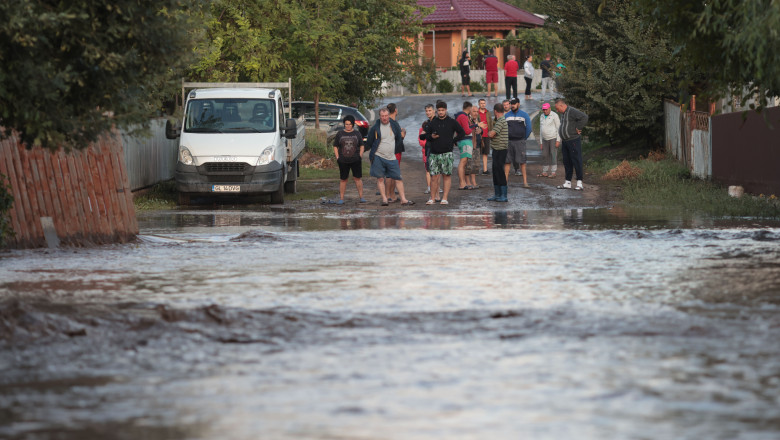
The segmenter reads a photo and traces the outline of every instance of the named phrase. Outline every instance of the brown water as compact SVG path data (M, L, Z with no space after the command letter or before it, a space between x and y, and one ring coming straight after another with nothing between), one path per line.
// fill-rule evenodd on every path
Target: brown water
M139 217L143 235L136 245L49 251L13 251L0 258L0 438L295 439L547 439L662 438L701 439L777 439L780 435L780 229L775 223L704 218L653 211L580 210L548 211L369 212L336 210L314 213L264 210L159 212Z

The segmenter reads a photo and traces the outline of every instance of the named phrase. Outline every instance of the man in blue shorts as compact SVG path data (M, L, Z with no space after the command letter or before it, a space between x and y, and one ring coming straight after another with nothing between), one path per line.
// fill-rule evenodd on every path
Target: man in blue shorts
M379 118L369 131L367 135L367 140L371 146L369 158L371 162L370 175L377 178L378 184L382 199L382 206L388 206L388 197L385 185L385 178L396 180L396 185L402 205L411 205L415 202L406 199L401 174L400 165L397 160L395 153L399 143L403 144L403 138L399 124L390 118L390 111L386 108L382 108L379 112Z

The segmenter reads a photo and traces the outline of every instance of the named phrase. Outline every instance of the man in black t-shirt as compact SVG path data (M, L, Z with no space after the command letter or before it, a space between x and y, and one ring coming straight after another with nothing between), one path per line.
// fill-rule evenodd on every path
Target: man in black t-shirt
M354 129L355 120L352 115L348 115L343 118L344 129L338 132L334 141L334 151L340 171L340 183L339 185L340 197L338 204L344 204L344 196L350 170L352 173L359 197L359 204L368 202L363 197L362 170L362 156L365 148L362 136L360 132Z

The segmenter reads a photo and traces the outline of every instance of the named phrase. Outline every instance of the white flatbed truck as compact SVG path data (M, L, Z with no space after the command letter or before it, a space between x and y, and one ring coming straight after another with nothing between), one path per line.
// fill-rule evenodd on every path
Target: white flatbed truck
M284 193L296 193L299 167L298 160L305 146L305 124L303 118L293 119L291 113L285 113L283 89L291 96L292 86L290 80L286 83L218 83L182 82L182 101L184 105L184 115L180 127L168 127L165 134L171 139L179 137L178 161L175 172L175 180L180 204L189 204L191 196L251 195L270 195L271 203L284 204Z

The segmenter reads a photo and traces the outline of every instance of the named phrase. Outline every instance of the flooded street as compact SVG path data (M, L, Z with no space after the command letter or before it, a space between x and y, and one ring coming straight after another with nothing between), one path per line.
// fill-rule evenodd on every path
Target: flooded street
M661 212L596 209L505 211L465 207L457 211L288 210L265 206L257 209L165 211L139 215L142 236L137 244L86 249L15 251L0 255L0 438L290 439L605 439L777 439L780 431L780 227L777 223L704 219Z

